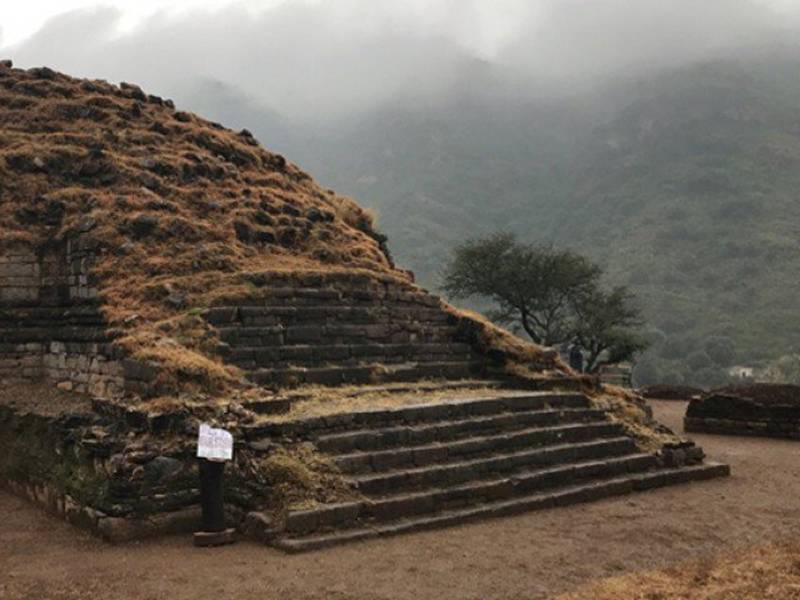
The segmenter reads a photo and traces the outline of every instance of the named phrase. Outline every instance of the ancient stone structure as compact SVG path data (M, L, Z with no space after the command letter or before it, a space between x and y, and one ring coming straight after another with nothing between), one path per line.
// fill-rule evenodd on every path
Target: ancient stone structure
M206 319L217 328L221 342L218 350L224 358L242 368L250 380L261 385L279 385L363 383L376 383L382 381L412 381L429 378L461 379L480 374L487 365L469 343L468 335L459 329L459 319L443 310L440 298L401 282L359 274L331 273L303 277L303 285L298 285L295 277L277 274L265 275L263 279L263 294L256 303L214 307L205 313Z
M649 399L687 401L701 397L704 393L703 389L680 385L656 384L637 389L637 392L643 397Z
M702 464L703 451L690 443L662 450L657 454L640 450L621 424L610 421L606 412L598 409L582 394L511 392L499 390L490 397L347 414L247 430L255 445L261 437L297 436L313 440L319 450L328 455L362 497L354 501L324 504L312 509L289 511L279 524L251 512L245 525L251 534L288 551L304 551L337 544L577 503L678 483L706 479L730 473L726 464Z
M23 244L15 244L0 250L0 378L21 378L32 381L48 380L62 389L106 397L117 397L128 391L139 391L153 374L135 361L126 359L124 350L111 345L115 334L108 327L100 311L95 282L90 269L94 256L92 248L87 246L83 237L77 236L62 243L35 247Z
M608 392L598 381L571 372L553 352L527 343L477 317L457 310L414 284L412 275L396 267L368 212L321 186L284 158L263 149L248 131L231 132L130 85L73 79L46 68L25 71L0 63L0 484L112 541L195 527L198 507L196 437L201 422L231 430L237 445L225 478L230 522L242 532L292 551L581 501L727 474L727 466L704 463L702 450L659 427L634 395Z
M683 426L687 432L692 432L800 439L800 386L772 384L754 384L747 386L728 388L711 392L698 399L692 400L688 406Z

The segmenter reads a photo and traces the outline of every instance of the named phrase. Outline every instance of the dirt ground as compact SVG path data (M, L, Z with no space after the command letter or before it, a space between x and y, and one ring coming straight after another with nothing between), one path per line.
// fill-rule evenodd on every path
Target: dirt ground
M593 580L636 571L674 566L688 560L745 549L772 541L795 538L800 531L800 443L765 439L696 435L711 458L732 464L732 478L664 489L606 501L341 547L315 553L291 556L247 542L219 549L195 549L186 536L118 546L107 546L7 494L0 494L0 599L31 599L204 599L234 598L423 600L429 598L487 599L538 599L572 590ZM657 418L679 430L685 402L653 402Z
M664 600L668 599L693 600L798 600L800 596L800 542L794 540L754 547L749 550L723 554L710 558L704 558L655 571L641 571L595 581L559 596L555 600Z

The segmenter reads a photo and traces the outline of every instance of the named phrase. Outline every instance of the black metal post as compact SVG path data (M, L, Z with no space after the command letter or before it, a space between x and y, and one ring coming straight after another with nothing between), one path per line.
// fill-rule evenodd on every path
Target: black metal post
M225 529L223 474L225 463L200 459L200 486L202 517L202 528L204 532L219 532Z
M194 538L195 545L202 546L208 546L219 545L233 542L234 529L228 529L225 524L223 475L225 463L201 459L199 463L200 489L202 517L202 531L195 533Z

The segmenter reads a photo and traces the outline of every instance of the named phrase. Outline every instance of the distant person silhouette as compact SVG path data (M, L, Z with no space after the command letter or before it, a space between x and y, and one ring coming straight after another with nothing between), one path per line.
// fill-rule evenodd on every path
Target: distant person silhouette
M583 355L579 345L573 344L570 351L569 356L569 361L570 367L574 370L583 373Z

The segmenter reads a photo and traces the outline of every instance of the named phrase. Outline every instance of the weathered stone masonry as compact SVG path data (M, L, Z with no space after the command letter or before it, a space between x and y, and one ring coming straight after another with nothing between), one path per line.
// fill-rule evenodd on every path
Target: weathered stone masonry
M196 463L191 442L193 431L186 432L183 420L174 416L150 418L146 413L123 409L109 401L95 400L91 410L78 410L57 416L46 416L0 406L0 429L5 433L0 438L0 486L39 505L54 514L109 541L120 541L168 532L191 531L197 524L199 516Z
M99 309L96 284L90 272L94 254L89 239L83 236L75 236L65 242L49 244L36 248L26 244L19 244L0 250L0 379L48 380L62 388L104 397L120 396L126 390L141 391L143 378L149 375L131 361L125 360L121 351L112 345L113 333L108 330Z
M764 404L754 400L723 393L713 393L701 399L695 399L690 402L684 421L684 428L686 432L770 437L794 439L800 439L800 405Z

